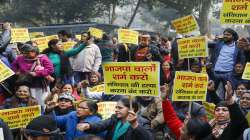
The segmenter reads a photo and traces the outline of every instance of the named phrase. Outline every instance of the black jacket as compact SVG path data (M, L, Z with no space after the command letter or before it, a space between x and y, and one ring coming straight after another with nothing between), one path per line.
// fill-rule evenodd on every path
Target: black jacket
M87 131L90 132L94 132L96 133L101 132L107 130L107 134L106 135L105 140L112 140L112 138L114 134L115 128L118 122L118 118L114 115L110 117L112 118L107 119L98 123L96 123L90 124L90 130ZM153 139L149 132L142 127L140 126L138 126L138 127L134 129L135 128L129 127L126 133L119 138L119 140L153 140Z
M239 104L234 103L233 105L228 106L228 107L230 114L230 118L231 120L229 124L224 130L224 131L218 139L214 138L212 135L212 134L205 139L207 140L236 140L240 138L238 137L241 137L245 129L248 128L248 124L246 119L244 115L242 113L238 105Z
M14 140L13 137L12 133L7 124L5 123L0 119L0 128L2 128L4 137L4 140Z

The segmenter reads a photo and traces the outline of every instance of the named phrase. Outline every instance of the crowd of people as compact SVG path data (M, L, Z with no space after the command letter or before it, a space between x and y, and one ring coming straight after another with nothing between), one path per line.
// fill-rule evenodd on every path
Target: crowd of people
M30 41L23 43L11 43L11 24L5 22L0 37L0 60L16 74L0 83L0 109L8 109L41 105L42 115L34 119L24 128L10 130L4 121L0 120L0 128L3 128L4 139L8 140L19 139L36 140L58 140L62 139L69 140L136 140L140 139L147 140L250 140L250 130L248 125L247 116L250 110L250 81L241 79L246 63L250 61L250 37L239 37L236 31L227 27L221 35L214 38L208 38L209 58L178 59L178 45L177 40L188 37L179 34L174 38L144 33L139 34L139 45L118 43L117 37L105 33L102 38L96 38L87 31L81 32L81 39L78 40L65 30L58 32L59 39L53 39L48 42L48 48L40 52L36 42ZM124 95L107 95L103 92L91 93L88 89L104 83L102 64L106 62L146 62L155 61L160 62L160 97L140 96L130 98ZM207 88L207 101L216 105L214 109L214 118L208 119L208 114L202 102L175 102L171 100L175 71L191 71L195 73L201 73L204 69L210 78ZM104 120L99 113L97 103L104 101L117 101L113 116ZM76 45L68 50L63 50L63 42L76 41Z

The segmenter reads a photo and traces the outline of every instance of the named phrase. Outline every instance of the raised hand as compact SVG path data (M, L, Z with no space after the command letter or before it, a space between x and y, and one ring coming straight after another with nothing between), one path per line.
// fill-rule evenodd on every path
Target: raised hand
M128 114L127 120L131 125L134 129L135 128L139 125L137 121L137 116L135 112L133 111L129 111L129 116Z
M215 84L213 80L210 80L208 83L207 90L210 91L214 91L215 89Z
M227 84L225 86L226 91L225 94L225 101L226 101L228 105L232 105L234 103L233 94L233 89L231 83L232 82L227 81Z

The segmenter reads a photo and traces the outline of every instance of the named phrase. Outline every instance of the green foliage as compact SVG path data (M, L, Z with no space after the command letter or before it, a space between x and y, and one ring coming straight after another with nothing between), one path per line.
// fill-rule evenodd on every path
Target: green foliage
M96 17L101 16L103 12L107 9L106 5L102 3L102 0L12 0L12 3L9 3L5 2L5 4L7 4L9 8L4 10L0 11L0 15L2 19L20 23L35 25L56 24L65 23L69 23L79 21L88 21L92 18Z

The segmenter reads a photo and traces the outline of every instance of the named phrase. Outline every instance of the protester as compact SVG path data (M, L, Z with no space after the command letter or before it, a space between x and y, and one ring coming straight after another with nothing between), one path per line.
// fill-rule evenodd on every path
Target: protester
M238 105L235 102L233 96L233 92L231 84L228 81L226 87L226 96L225 101L227 102L222 102L218 104L215 108L215 122L213 123L210 122L210 125L201 122L196 121L192 120L194 119L188 120L186 124L183 124L177 117L175 113L169 100L168 99L163 101L163 108L164 118L167 124L172 131L176 136L176 138L181 140L185 138L182 137L185 137L189 139L193 139L198 140L206 138L207 139L233 140L235 140L240 137L243 132L248 126L247 122L240 110ZM181 130L181 128L185 128ZM209 126L211 125L212 127ZM205 129L206 131L203 130Z
M224 30L223 35L223 40L215 43L210 43L209 46L213 48L213 53L211 58L211 62L213 66L213 68L214 80L216 88L217 89L221 81L225 86L226 81L230 80L230 78L234 69L235 64L242 63L240 64L245 64L245 56L243 50L239 49L236 42L237 41L239 37L236 31L233 30L229 28L228 28ZM219 92L223 95L220 95L221 99L222 98L224 97L223 93L225 92Z
M12 68L14 72L15 71L18 76L17 82L21 83L24 82L30 82L31 86L30 87L31 91L31 95L38 100L38 103L43 106L45 105L45 98L47 97L49 90L48 81L49 81L53 80L50 75L52 74L54 70L52 64L46 55L39 55L39 49L35 47L28 44L24 44L25 51L25 55L22 55L18 56L12 64Z
M250 110L250 92L248 91L244 91L242 94L240 100L240 104L239 102L242 111L245 116L247 115Z
M103 96L103 92L97 91L90 91L90 88L94 88L92 87L100 85L102 84L101 80L101 76L100 73L96 72L91 72L89 75L88 81L85 81L87 80L81 82L82 90L82 92L85 97L86 98L96 100L101 100Z
M34 119L27 125L26 129L23 129L24 133L24 135L27 139L28 140L63 140L61 136L59 135L59 131L60 131L57 127L55 120L54 121L53 117L44 115L45 116L40 116Z
M83 80L87 80L90 72L93 71L97 72L99 69L102 62L102 58L101 53L99 47L95 44L94 43L94 38L91 36L89 32L83 32L81 35L82 39L81 40L86 46L78 55L74 57L71 64L74 71L75 72L74 77L75 82L78 83Z
M75 111L74 102L73 104L74 98L71 94L71 93L66 92L59 95L58 102L52 102L54 101L48 102L46 103L48 104L45 110L47 114L48 113L52 111L54 111L54 113L58 116L59 116L65 115L73 111Z
M56 121L59 128L65 128L66 132L65 139L68 140L72 140L76 137L83 136L90 134L95 134L99 136L104 136L104 133L99 132L101 133L95 132L91 133L83 132L78 130L78 125L84 122L89 122L93 123L101 121L101 119L99 115L97 114L98 108L97 104L95 102L91 101L81 101L77 107L77 110L65 115L61 116L55 116Z
M159 49L157 46L150 44L150 35L146 34L145 35L141 35L140 38L140 45L133 48L132 47L131 54L131 60L136 62L151 61L151 60L153 61L157 61L161 62L162 60L162 58L160 54Z
M140 109L138 113L137 114L142 117L139 117L139 124L143 126L146 130L146 128L152 131L153 136L155 140L160 140L164 139L165 135L164 128L165 128L163 115L162 108L161 100L158 98L151 97L145 96L141 96L143 97L137 97L137 100L136 100L140 105Z
M38 101L34 98L31 95L30 88L26 85L21 85L16 88L16 92L15 95L10 98L6 99L3 104L4 105L0 107L2 109L6 109L22 107L26 107L31 106L38 105Z
M52 63L54 67L54 73L56 80L61 81L65 82L63 83L68 83L72 84L74 82L72 81L73 75L73 71L70 64L69 57L77 55L80 51L86 47L85 45L81 44L78 46L66 51L64 51L62 42L61 42L57 39L53 39L48 42L48 44L49 48L45 49L42 54L46 54Z
M138 104L134 102L132 104L133 111L128 111L130 110L130 106L129 99L125 98L120 100L119 100L116 106L115 115L108 119L98 123L90 122L86 123L84 122L77 125L78 130L86 132L101 132L106 130L107 132L105 139L106 140L111 140L109 139L116 140L121 140L125 139L134 140L140 139L147 140L151 140L153 139L149 132L139 125L136 116L135 112L139 111L138 110Z

